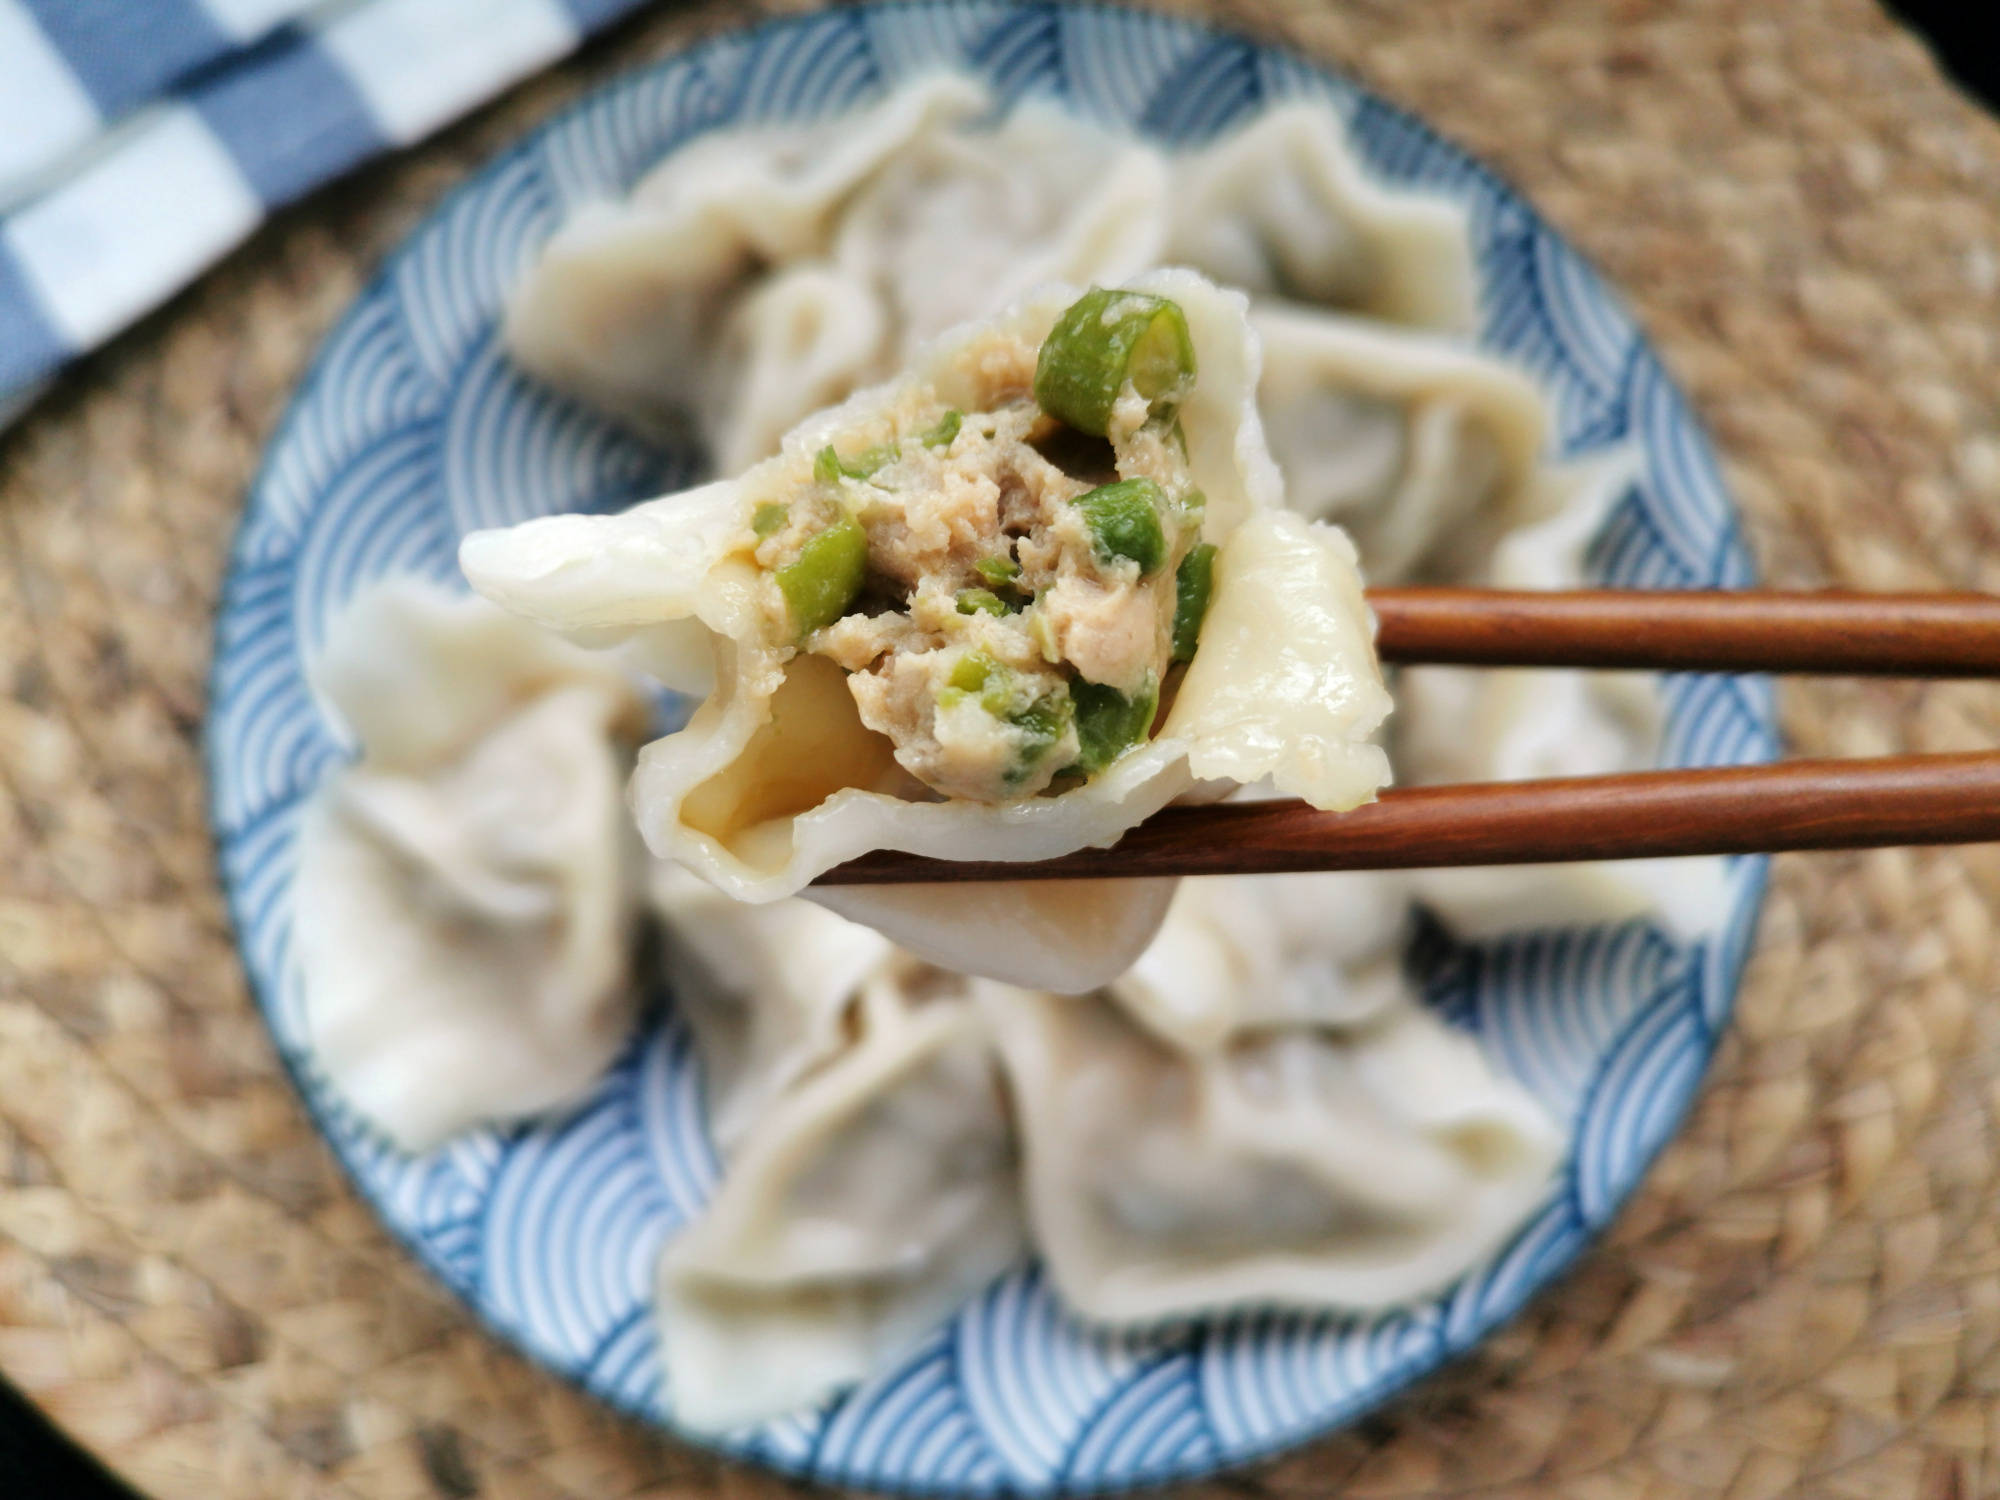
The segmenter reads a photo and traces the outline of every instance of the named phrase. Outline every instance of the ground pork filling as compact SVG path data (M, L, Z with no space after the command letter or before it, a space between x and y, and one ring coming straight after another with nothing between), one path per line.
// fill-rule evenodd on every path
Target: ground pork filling
M763 609L775 638L842 666L863 723L891 739L898 762L941 796L999 802L1071 789L1147 738L1179 644L1189 654L1188 564L1199 564L1202 498L1189 477L1184 440L1171 406L1126 384L1111 406L1103 438L1074 430L1035 401L1038 346L997 331L961 350L954 377L977 398L951 407L928 382L908 382L893 403L817 452L774 467L746 501L746 521L763 579Z

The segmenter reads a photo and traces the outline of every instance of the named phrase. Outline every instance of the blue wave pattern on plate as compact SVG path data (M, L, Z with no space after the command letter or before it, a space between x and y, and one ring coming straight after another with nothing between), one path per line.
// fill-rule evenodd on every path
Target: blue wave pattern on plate
M1485 289L1479 343L1532 369L1553 394L1564 456L1636 441L1645 463L1591 553L1600 580L1629 587L1742 583L1751 575L1712 453L1677 390L1597 276L1503 183L1413 119L1292 55L1163 17L1086 7L951 1L843 11L723 38L614 83L524 140L464 186L412 237L332 334L272 446L241 525L220 615L209 729L213 820L243 954L278 1042L323 1128L387 1223L500 1333L621 1408L669 1425L648 1298L658 1247L700 1208L718 1178L692 1049L665 996L591 1101L567 1118L523 1129L479 1131L417 1161L390 1151L329 1090L303 1045L288 907L299 801L348 750L303 675L331 616L364 584L400 571L452 580L454 546L467 530L561 510L614 508L698 477L698 453L656 450L524 379L506 362L496 326L505 289L576 204L616 193L692 134L742 123L830 118L940 65L981 73L1006 97L1042 93L1171 145L1201 144L1279 100L1314 99L1347 124L1367 163L1384 179L1450 195L1468 206ZM1461 946L1431 928L1411 956L1433 1002L1571 1125L1574 1148L1557 1192L1511 1245L1439 1298L1378 1318L1262 1313L1134 1336L1086 1328L1068 1315L1033 1266L1003 1276L901 1365L823 1409L768 1423L731 1441L732 1450L798 1475L889 1490L1051 1496L1189 1476L1275 1450L1358 1415L1509 1318L1603 1227L1681 1118L1727 1016L1761 896L1762 861L1739 860L1726 928L1679 947L1642 924ZM1768 759L1775 747L1769 686L1755 680L1670 679L1666 760L1690 765Z

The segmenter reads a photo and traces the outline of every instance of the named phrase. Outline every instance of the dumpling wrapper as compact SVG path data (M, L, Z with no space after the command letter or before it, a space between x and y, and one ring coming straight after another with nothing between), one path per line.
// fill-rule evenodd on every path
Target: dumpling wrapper
M1280 876L1211 878L1182 882L1161 931L1131 969L1108 984L1106 994L1158 1039L1187 1053L1221 1050L1249 1031L1282 1026L1354 1026L1410 999L1402 962L1412 920L1405 881L1389 872L1328 872Z
M679 1010L691 1024L703 1062L711 1130L719 1151L731 1156L777 1097L847 1045L844 1018L864 982L890 962L895 948L885 936L807 901L782 901L757 905L735 901L680 866L656 861L649 877L649 899L667 925L666 959Z
M669 1408L678 1422L698 1432L724 1432L814 1403L900 1359L965 1299L1021 1257L1025 1249L1014 1152L982 1015L964 996L914 999L904 989L926 972L904 960L881 969L863 988L855 1042L847 1051L775 1099L734 1150L721 1189L700 1218L667 1245L658 1267L657 1304Z
M421 1152L478 1123L524 1119L581 1099L627 1036L638 1002L628 971L637 855L619 792L644 709L623 672L476 599L452 596L416 580L396 580L361 597L335 622L311 680L360 740L360 760L329 775L302 812L294 893L294 947L312 1056L342 1096L406 1152Z
M530 373L653 436L672 433L686 411L706 410L711 438L727 433L726 409L742 408L734 390L719 398L710 351L731 342L723 329L737 296L759 265L785 265L829 250L839 204L906 143L938 129L968 120L990 107L985 88L966 78L939 74L843 119L720 132L693 140L641 179L626 200L586 203L551 238L508 302L503 330L510 352ZM816 305L838 312L849 304L829 297ZM764 454L728 454L732 463Z
M1254 399L1259 353L1240 298L1188 272L1161 271L1132 284L1180 303L1192 331L1201 373L1181 411L1193 476L1208 497L1204 535L1219 544L1214 593L1200 648L1158 733L1076 791L1004 804L912 799L886 739L863 728L839 668L770 639L756 604L742 518L765 469L606 517L563 516L466 538L460 561L476 588L508 609L592 640L637 636L655 661L692 661L701 634L712 644L716 688L685 729L642 750L631 793L641 830L656 855L681 862L736 899L765 902L801 892L816 875L874 848L936 856L1028 861L1115 842L1125 830L1213 778L1275 779L1281 789L1335 810L1366 802L1389 777L1385 754L1368 740L1389 712L1351 547L1339 532L1279 511L1281 483L1264 447ZM811 893L839 912L879 927L926 960L1035 988L1079 993L1123 971L1150 938L1172 892L1167 881L1036 888L994 886L972 901L956 888L848 888ZM894 400L893 382L808 421L785 438L785 455L810 455ZM996 321L1038 344L1076 293L1050 287ZM953 400L955 352L982 336L977 326L946 335L920 357L915 373Z
M1225 1050L1186 1055L1161 1044L1113 1006L981 986L1002 1052L1024 1142L1028 1213L1035 1241L1065 1302L1088 1320L1115 1325L1147 1324L1236 1308L1267 1306L1370 1311L1409 1301L1448 1284L1504 1242L1543 1197L1561 1152L1560 1134L1530 1095L1492 1072L1474 1045L1414 1003L1392 1005L1361 1025L1338 1029L1290 1028L1251 1034Z
M1300 102L1273 107L1242 130L1174 163L1173 221L1165 252L1169 263L1186 264L1258 298L1275 297L1350 311L1382 322L1457 334L1472 332L1479 293L1467 215L1463 206L1440 196L1385 187L1363 170L1341 128L1323 104Z
M1554 513L1565 495L1543 472L1540 459L1550 424L1545 398L1525 372L1446 339L1283 303L1259 302L1250 315L1265 350L1258 396L1272 455L1284 473L1290 506L1306 515L1338 523L1352 535L1374 582L1395 584L1417 575L1455 576L1486 556L1504 533Z

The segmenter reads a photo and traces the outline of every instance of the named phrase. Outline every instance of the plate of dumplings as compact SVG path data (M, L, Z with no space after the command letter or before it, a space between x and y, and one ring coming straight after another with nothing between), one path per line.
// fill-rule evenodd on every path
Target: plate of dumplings
M631 1416L794 1477L897 1493L1060 1496L1191 1478L1278 1452L1357 1418L1507 1322L1602 1232L1681 1120L1730 1015L1766 872L1759 857L1500 869L902 887L814 887L815 876L870 850L1027 861L1107 843L1169 802L1290 795L1339 811L1395 783L1513 779L1771 759L1774 706L1759 680L1380 666L1363 584L1740 588L1751 570L1708 440L1621 302L1508 185L1404 112L1280 48L1141 11L995 0L850 7L722 35L613 81L534 131L452 193L388 260L325 342L252 487L222 597L208 738L213 823L241 950L271 1030L316 1121L384 1223L502 1339Z

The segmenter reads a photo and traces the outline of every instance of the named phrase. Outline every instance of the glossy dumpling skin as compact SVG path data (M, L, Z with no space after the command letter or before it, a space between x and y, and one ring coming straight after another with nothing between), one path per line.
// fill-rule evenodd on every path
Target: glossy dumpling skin
M1265 349L1259 400L1272 453L1286 476L1288 502L1303 514L1340 524L1354 539L1372 580L1382 584L1459 573L1485 557L1504 533L1553 513L1565 496L1540 465L1550 420L1545 399L1524 372L1452 341L1297 305L1268 301L1253 305L1252 320Z
M1162 1043L1189 1055L1221 1051L1249 1032L1284 1027L1338 1027L1362 1024L1411 999L1402 961L1412 925L1407 880L1390 872L1327 872L1284 876L1208 878L1181 882L1160 933L1132 967L1107 985L1104 994Z
M1301 102L1272 108L1240 131L1174 163L1173 222L1165 249L1168 263L1189 265L1254 296L1337 308L1385 323L1455 334L1470 333L1477 310L1478 289L1465 210L1444 198L1385 187L1366 173L1325 106Z
M691 414L719 470L733 474L775 451L784 433L812 413L894 373L924 343L965 319L992 314L1039 284L1121 280L1160 261L1167 220L1167 163L1158 153L1033 99L995 123L981 121L994 105L986 86L966 77L939 74L837 122L733 131L698 140L661 163L623 202L585 204L548 245L510 299L505 326L510 352L531 373L652 435L671 433Z
M467 538L460 559L475 588L533 620L599 640L623 634L654 644L663 658L683 659L698 633L710 644L715 689L684 730L643 750L631 792L648 845L741 900L768 901L799 892L817 873L874 848L895 848L942 858L1037 859L1113 841L1129 827L1214 778L1275 778L1281 788L1333 809L1365 802L1387 778L1387 759L1369 739L1388 712L1351 548L1337 531L1281 513L1281 483L1265 452L1254 402L1258 354L1240 296L1171 270L1132 283L1182 306L1191 328L1201 373L1181 412L1191 473L1207 497L1202 536L1220 545L1214 596L1194 661L1156 732L1076 790L999 804L939 798L914 788L883 737L863 726L841 670L825 657L798 655L761 614L745 514L767 473L793 472L828 444L869 426L901 397L897 383L864 393L796 428L778 456L743 476L607 517L562 516ZM992 921L954 923L953 898L933 890L842 892L837 910L884 927L926 959L1027 986L1073 992L1094 987L1128 966L1158 923L1171 887L1150 881L1100 889L987 894L1042 931L1036 944L1010 941ZM1010 328L1038 344L1077 293L1051 287L992 323L960 329L931 346L907 380L930 380L949 395L962 352Z
M839 206L905 143L983 111L986 92L968 79L939 76L838 121L732 131L696 139L643 178L625 200L586 202L557 232L509 298L504 330L510 352L529 372L650 434L672 433L690 411L706 412L710 439L728 438L734 392L719 392L713 352L741 339L727 325L761 265L785 265L820 256L830 247ZM877 359L879 313L862 297L859 326L851 320L829 328L814 358L828 375L806 412L851 390L856 366ZM837 289L812 306L835 311L854 302ZM718 453L731 468L764 455L764 451Z
M1373 1311L1442 1288L1505 1241L1544 1194L1561 1149L1556 1130L1526 1093L1488 1070L1474 1045L1412 1003L1394 1003L1356 1026L1249 1031L1225 1048L1188 1054L1160 1042L1114 1006L984 987L1022 1129L1029 1216L1038 1249L1066 1303L1087 1319L1110 1324L1143 1324L1252 1305Z
M904 958L882 966L863 983L851 1023L854 1039L843 1052L775 1097L729 1151L722 1185L699 1219L667 1244L658 1268L657 1297L669 1410L694 1431L721 1432L811 1403L895 1362L968 1297L1025 1253L1014 1152L982 1015L963 995L922 993L957 983Z
M398 580L361 597L333 625L311 681L358 740L359 758L327 776L302 813L295 889L295 952L313 1058L344 1098L405 1151L422 1151L475 1124L530 1117L582 1097L627 1035L637 1002L628 971L637 852L622 810L620 788L643 710L623 672L478 600L449 595L415 580Z

